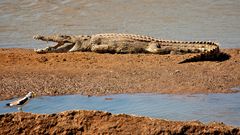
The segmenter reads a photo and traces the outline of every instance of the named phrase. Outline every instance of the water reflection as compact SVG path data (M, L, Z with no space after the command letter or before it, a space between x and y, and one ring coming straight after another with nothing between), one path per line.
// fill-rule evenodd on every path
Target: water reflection
M23 107L23 110L27 112L40 113L52 113L64 111L69 110L99 110L111 112L117 114L122 113L153 117L156 118L163 118L173 120L199 120L203 122L216 121L223 122L228 124L240 126L240 93L236 93L234 94L220 94L198 95L192 95L188 96L180 95L164 95L142 94L127 95L127 94L105 96L95 97L90 97L78 95L56 96L57 97L46 96L33 99L30 103ZM17 108L4 108L4 106L8 101L0 101L0 113L12 112L17 111ZM110 99L112 100L106 100L106 98Z

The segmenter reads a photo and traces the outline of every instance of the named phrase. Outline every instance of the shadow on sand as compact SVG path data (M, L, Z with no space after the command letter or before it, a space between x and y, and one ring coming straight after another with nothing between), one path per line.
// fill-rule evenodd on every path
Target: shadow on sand
M198 56L193 57L185 60L179 63L179 64L191 62L207 61L212 61L221 62L227 60L231 58L231 54L230 56L229 54L222 52L218 53L209 55L202 54Z

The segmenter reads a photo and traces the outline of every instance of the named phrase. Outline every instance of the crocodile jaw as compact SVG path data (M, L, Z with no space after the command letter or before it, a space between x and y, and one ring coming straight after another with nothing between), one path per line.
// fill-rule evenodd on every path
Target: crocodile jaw
M63 35L54 35L44 36L40 35L36 35L32 37L34 38L32 39L45 41L49 42L48 41L61 43L65 42L63 43L70 42L71 42L71 36Z

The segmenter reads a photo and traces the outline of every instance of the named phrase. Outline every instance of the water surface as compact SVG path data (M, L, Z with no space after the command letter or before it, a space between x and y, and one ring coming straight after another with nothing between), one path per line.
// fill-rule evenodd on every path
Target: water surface
M33 99L28 104L23 107L23 110L27 112L40 113L53 113L60 112L68 110L96 110L107 111L116 114L122 113L153 117L154 118L160 118L174 120L199 120L203 122L208 122L212 121L223 122L227 124L240 126L240 93L233 94L220 94L198 95L192 95L188 96L184 95L169 95L141 94L137 94L131 95L125 94L105 96L94 97L90 97L78 95L54 96L45 96ZM17 108L8 108L4 107L7 102L12 100L0 101L0 113L13 112L17 111ZM106 100L106 98L112 98L112 100Z
M33 40L32 37L35 34L51 34L55 33L70 34L90 34L110 32L129 33L133 33L152 36L164 39L181 40L210 40L220 42L221 46L227 48L240 47L240 37L239 39L240 31L240 4L239 0L203 0L199 1L187 0L119 0L35 0L13 0L9 1L5 0L0 0L0 47L13 47L36 48L42 47L44 46L43 42L38 42Z

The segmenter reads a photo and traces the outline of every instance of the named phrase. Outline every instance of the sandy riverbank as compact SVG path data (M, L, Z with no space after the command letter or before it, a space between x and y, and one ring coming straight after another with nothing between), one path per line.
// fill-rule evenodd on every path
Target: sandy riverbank
M8 99L26 94L29 91L33 91L40 95L80 94L87 95L98 95L122 93L147 93L151 92L158 93L181 94L210 93L221 93L236 92L230 88L240 87L240 49L223 49L223 51L231 55L231 59L221 62L213 62L209 61L189 63L176 64L186 58L192 56L192 54L182 55L162 55L140 54L102 54L81 52L71 53L61 53L39 54L34 53L32 49L0 49L0 81L0 100Z
M171 121L160 119L154 119L146 117L141 117L126 115L124 114L114 115L110 113L98 111L69 111L56 114L52 114L48 115L44 114L19 113L15 113L0 115L0 134L125 134L123 135L130 134L223 134L236 135L240 134L240 128L235 127L227 126L221 123L214 123L204 124L198 121L185 122L175 121Z

